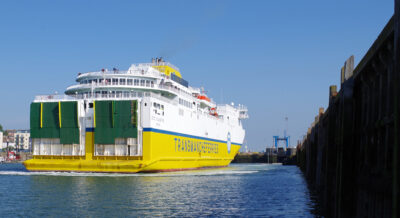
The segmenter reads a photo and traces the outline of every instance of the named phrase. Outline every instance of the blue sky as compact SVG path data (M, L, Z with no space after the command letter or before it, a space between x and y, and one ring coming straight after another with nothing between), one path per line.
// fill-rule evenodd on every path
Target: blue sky
M29 129L29 106L35 95L63 92L67 86L74 84L77 73L109 68L127 69L132 63L147 62L153 57L162 56L180 68L183 76L194 87L204 86L210 96L217 102L232 102L248 105L250 118L245 121L247 146L254 151L261 151L272 144L272 136L278 134L282 135L287 115L292 145L305 134L321 106L326 107L328 103L329 85L338 85L340 78L340 69L346 59L354 53L356 64L363 57L393 13L393 1L382 0L328 1L267 0L262 1L72 1L0 1L0 53L1 93L0 122L5 129Z

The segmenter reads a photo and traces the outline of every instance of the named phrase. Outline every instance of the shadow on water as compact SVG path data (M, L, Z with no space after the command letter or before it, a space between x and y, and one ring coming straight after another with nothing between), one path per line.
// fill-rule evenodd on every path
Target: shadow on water
M308 183L306 182L307 187L309 191L310 201L309 208L310 206L310 212L316 217L324 217L324 213L322 205L320 203L318 192L316 192L314 187ZM304 175L302 174L303 179L306 181L306 179Z
M47 172L41 173L27 172L21 164L2 164L0 168L0 179L4 185L0 186L0 202L7 202L0 209L0 214L10 214L10 216L49 216L57 214L57 216L74 216L78 215L89 216L250 216L279 217L307 217L318 216L315 199L309 190L300 170L296 167L290 166L259 164L233 164L226 168L151 174L112 174L90 173L61 173ZM8 191L12 189L12 194L6 195Z

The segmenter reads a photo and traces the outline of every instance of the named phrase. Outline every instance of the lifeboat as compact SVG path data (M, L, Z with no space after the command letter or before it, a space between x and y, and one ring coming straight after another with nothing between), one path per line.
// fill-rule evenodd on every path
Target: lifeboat
M209 102L210 102L210 99L205 95L198 95L197 98L201 100L205 100Z

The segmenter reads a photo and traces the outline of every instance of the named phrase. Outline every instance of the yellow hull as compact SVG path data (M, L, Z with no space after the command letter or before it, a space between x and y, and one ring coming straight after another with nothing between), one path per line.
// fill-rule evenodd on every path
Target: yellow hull
M227 142L198 137L154 129L146 128L143 132L143 156L139 157L125 156L97 156L93 155L94 145L94 137L93 132L86 132L86 143L85 156L33 156L33 159L24 162L25 167L31 171L65 171L88 172L102 172L125 173L150 172L165 171L186 170L211 167L225 167L231 162L236 154L240 150L240 145L232 143L229 152Z

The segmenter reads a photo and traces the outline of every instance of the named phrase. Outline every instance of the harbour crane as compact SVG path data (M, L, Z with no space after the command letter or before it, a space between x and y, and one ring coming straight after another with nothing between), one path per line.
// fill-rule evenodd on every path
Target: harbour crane
M285 123L284 136L282 137L277 136L273 136L273 143L275 147L276 150L278 147L279 140L280 141L284 141L286 145L286 150L290 145L290 136L287 136L288 124L288 117L285 117Z

